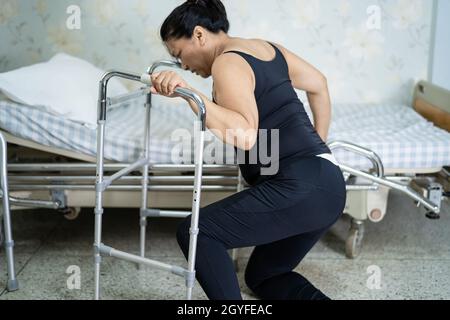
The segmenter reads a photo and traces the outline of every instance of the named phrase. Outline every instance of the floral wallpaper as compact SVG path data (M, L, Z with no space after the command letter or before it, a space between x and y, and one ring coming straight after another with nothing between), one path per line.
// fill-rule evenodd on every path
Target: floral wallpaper
M351 102L366 103L398 102L410 103L414 81L427 77L431 35L432 1L425 0L224 0L230 19L232 36L257 37L280 43L314 65L327 76L333 103ZM121 69L139 72L156 60L169 57L159 38L158 30L165 17L182 1L170 0L0 0L0 72L47 60L57 52L63 51L87 60L104 69ZM80 28L71 30L66 24L69 17L68 8L74 5L80 9ZM206 87L208 82L192 78L200 86Z

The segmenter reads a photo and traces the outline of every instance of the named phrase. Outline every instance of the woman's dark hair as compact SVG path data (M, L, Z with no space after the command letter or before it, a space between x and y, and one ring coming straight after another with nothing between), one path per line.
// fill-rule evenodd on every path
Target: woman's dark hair
M173 10L173 11L165 20L161 27L160 32L161 39L165 42L171 39L191 38L194 30L196 26L201 26L214 33L219 33L221 30L228 34L229 26L226 10L223 4L220 0L189 0L184 3Z

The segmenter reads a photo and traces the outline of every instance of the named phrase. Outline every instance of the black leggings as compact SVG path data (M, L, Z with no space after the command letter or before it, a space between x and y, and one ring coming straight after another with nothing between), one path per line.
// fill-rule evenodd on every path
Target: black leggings
M281 167L278 174L249 189L201 209L200 213L198 242L196 264L196 277L210 300L242 300L238 281L232 262L227 250L231 249L256 246L249 260L245 274L246 285L261 299L281 300L296 299L328 299L325 295L317 289L305 278L293 271L321 237L340 217L344 209L346 198L345 182L341 170L330 161L317 157L300 158ZM178 242L185 256L188 254L189 242L190 216L181 223L177 233Z

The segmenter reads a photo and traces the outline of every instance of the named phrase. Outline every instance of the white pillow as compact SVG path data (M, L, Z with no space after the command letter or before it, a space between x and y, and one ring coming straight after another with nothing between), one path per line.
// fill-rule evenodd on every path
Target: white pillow
M53 112L68 119L95 126L97 121L97 106L99 90L99 82L105 72L86 61L60 52L47 62L36 64L0 74L0 90L12 100L22 104L47 107ZM128 92L125 86L116 79L110 79L108 87L108 97L124 94Z

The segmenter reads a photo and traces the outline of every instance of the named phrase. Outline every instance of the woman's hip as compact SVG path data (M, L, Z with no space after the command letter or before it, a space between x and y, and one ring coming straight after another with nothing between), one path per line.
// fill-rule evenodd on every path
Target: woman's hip
M274 182L296 185L300 188L307 186L322 190L343 197L346 195L346 187L344 177L340 168L327 159L315 156L296 159L290 159L281 165L278 173L273 178Z

